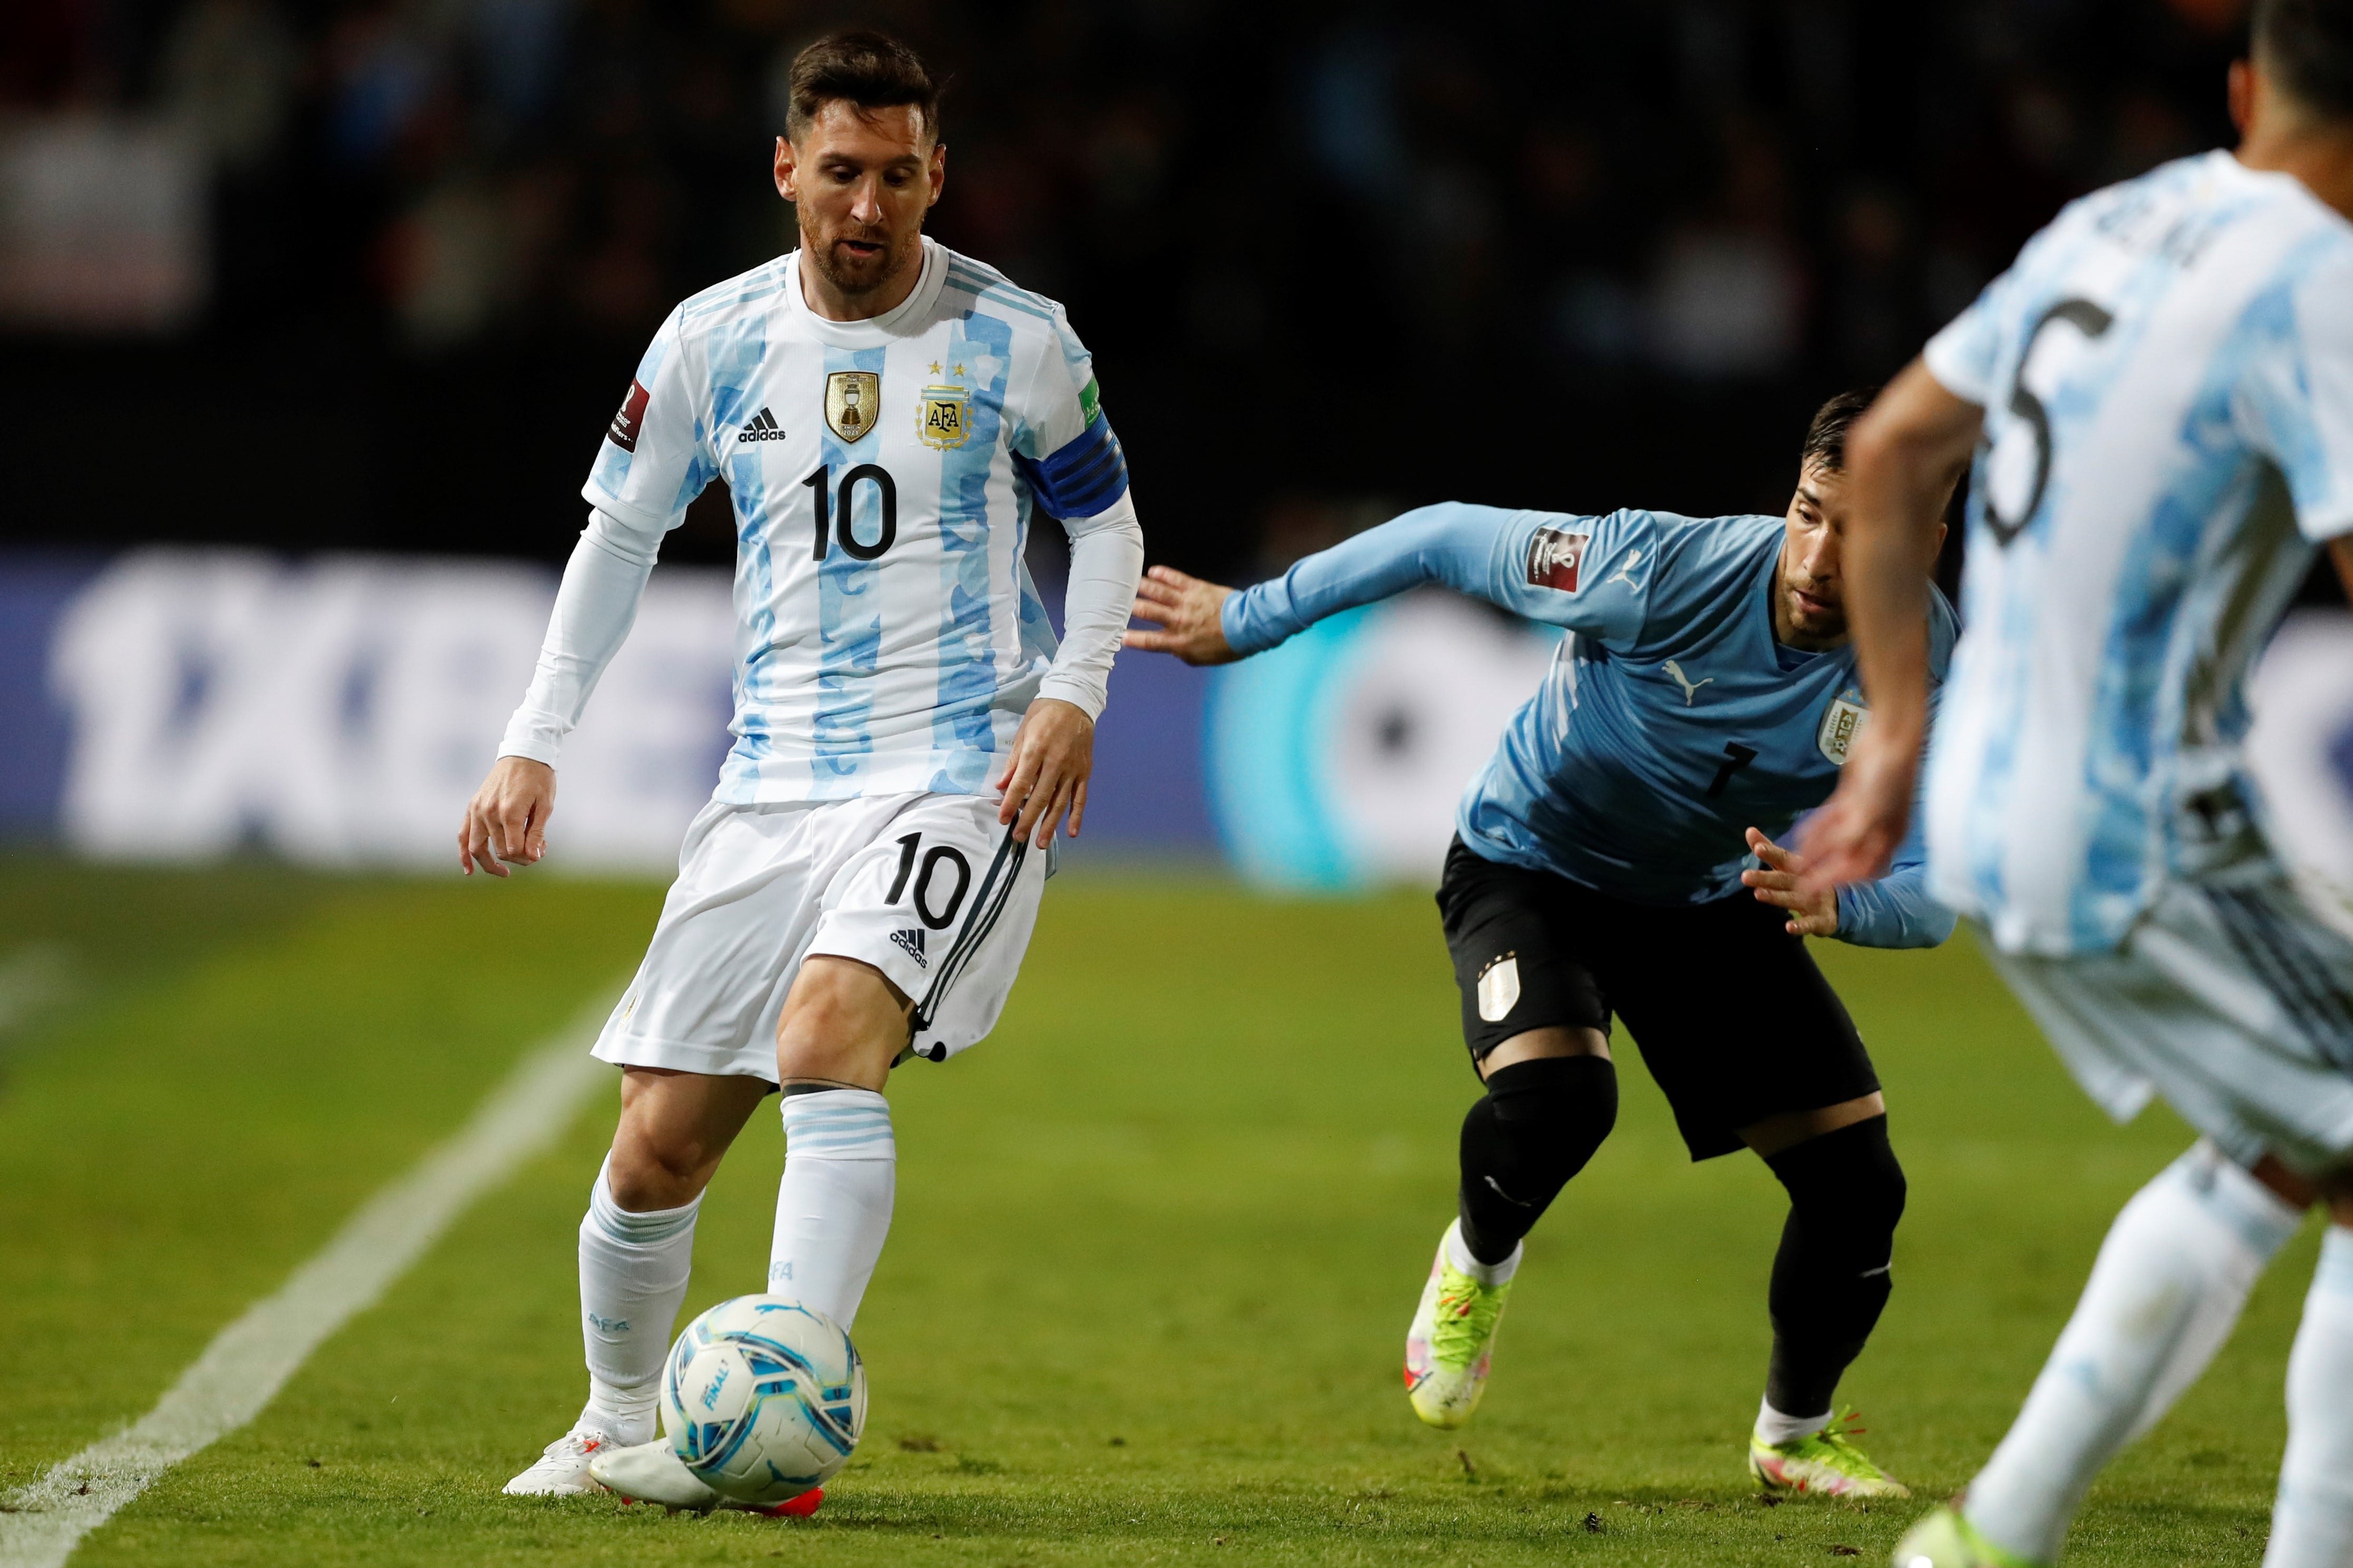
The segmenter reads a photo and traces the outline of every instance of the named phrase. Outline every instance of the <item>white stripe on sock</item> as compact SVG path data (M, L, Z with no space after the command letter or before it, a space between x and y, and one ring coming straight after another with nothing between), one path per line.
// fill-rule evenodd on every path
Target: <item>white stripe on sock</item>
M608 1072L586 1052L615 1003L601 999L549 1043L531 1052L481 1105L466 1126L362 1206L326 1247L295 1272L276 1293L256 1303L220 1332L147 1414L125 1430L90 1446L7 1499L19 1511L0 1515L0 1568L58 1568L83 1539L176 1463L252 1420L323 1340L376 1300L434 1243L470 1203L551 1144Z
M598 1230L616 1243L644 1247L673 1237L693 1227L702 1200L701 1194L685 1205L667 1209L638 1211L622 1210L614 1199L609 1181L609 1152L592 1186L589 1214Z

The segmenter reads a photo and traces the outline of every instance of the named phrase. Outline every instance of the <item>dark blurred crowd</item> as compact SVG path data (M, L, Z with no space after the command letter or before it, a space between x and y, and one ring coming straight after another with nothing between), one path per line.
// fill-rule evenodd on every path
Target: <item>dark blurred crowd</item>
M948 74L949 186L933 232L1066 302L1097 359L1161 552L1229 570L1352 526L1367 507L1439 495L1569 505L1774 506L1806 407L1832 389L1888 375L2070 195L2229 139L2221 80L2241 26L2232 0L1662 0L1638 5L1502 0L1477 6L1225 4L1219 0L844 5L758 0L9 0L0 119L0 355L69 380L88 363L196 387L239 376L235 424L260 447L329 380L355 381L385 409L459 376L494 408L544 414L444 453L459 472L419 492L501 498L439 545L560 550L580 468L642 340L675 300L790 247L790 219L767 174L785 66L801 42L848 20L897 30ZM61 481L13 535L73 533L72 487Z

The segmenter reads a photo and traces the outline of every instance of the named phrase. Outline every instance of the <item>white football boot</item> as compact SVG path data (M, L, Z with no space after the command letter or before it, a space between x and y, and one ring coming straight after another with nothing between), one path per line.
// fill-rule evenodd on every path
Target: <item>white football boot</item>
M521 1496L563 1496L594 1494L605 1489L588 1475L591 1463L600 1454L609 1452L620 1447L611 1434L596 1427L576 1425L569 1433L547 1446L539 1460L510 1480L502 1489L503 1494Z
M588 1475L597 1484L630 1503L654 1503L668 1510L703 1512L723 1508L780 1517L807 1517L823 1502L822 1489L816 1489L779 1504L762 1504L742 1501L722 1495L693 1474L677 1456L665 1438L634 1446L607 1447L599 1452L588 1465Z
M706 1512L725 1504L728 1500L691 1472L663 1438L637 1445L607 1448L596 1455L588 1466L588 1475L602 1487L630 1502L655 1503L669 1509Z

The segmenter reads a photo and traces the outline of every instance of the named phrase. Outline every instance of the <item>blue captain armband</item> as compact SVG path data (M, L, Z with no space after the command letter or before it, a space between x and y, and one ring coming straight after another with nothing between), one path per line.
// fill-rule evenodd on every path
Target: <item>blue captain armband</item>
M1082 434L1045 458L1032 459L1017 455L1014 458L1043 509L1057 519L1094 516L1115 503L1128 490L1128 471L1122 447L1107 419L1099 416L1085 427Z

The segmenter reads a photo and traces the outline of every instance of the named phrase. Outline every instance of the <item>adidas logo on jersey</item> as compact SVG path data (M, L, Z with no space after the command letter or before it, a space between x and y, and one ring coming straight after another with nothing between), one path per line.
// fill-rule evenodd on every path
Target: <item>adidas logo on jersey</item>
M915 960L919 966L928 969L923 931L916 929L902 929L892 932L890 939Z
M767 407L763 406L757 415L739 430L739 440L744 442L776 441L786 438L786 432L779 426Z

